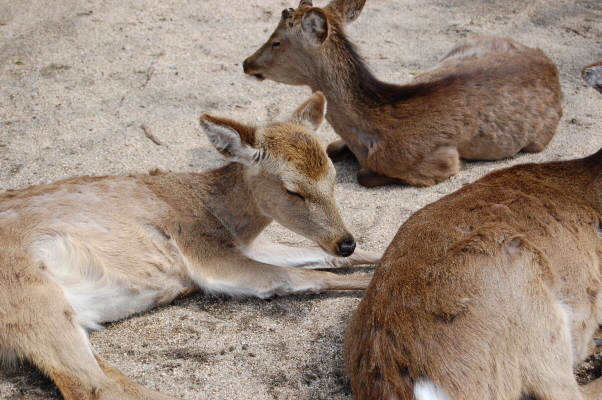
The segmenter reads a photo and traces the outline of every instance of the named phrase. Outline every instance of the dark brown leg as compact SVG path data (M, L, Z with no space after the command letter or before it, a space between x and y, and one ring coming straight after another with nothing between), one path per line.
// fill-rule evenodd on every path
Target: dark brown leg
M397 178L393 178L385 176L364 168L362 168L357 172L357 177L359 184L365 187L370 188L387 185L396 184L407 185L407 182L405 180Z
M333 142L328 145L326 150L329 157L333 162L340 162L344 160L349 157L354 156L352 152L344 140L341 139Z

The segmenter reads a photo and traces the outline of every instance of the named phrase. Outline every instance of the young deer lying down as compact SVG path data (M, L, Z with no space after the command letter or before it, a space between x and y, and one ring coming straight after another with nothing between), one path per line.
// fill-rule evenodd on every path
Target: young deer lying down
M592 156L571 161L521 165L494 172L418 211L403 224L386 252L348 328L345 345L345 360L356 399L421 400L553 400L602 399L602 379L579 388L573 375L573 366L585 358L594 345L593 335L602 319L602 154L601 150ZM597 77L602 77L598 63Z
M338 211L333 194L335 170L313 130L322 123L325 104L324 95L317 93L297 109L290 120L259 129L229 120L206 115L201 116L201 124L215 147L233 161L222 168L204 173L156 173L125 176L82 177L0 194L0 358L26 358L52 378L66 399L166 399L171 398L138 385L101 360L89 343L85 330L98 328L103 322L118 320L171 301L175 298L200 289L210 292L264 297L290 293L364 289L370 281L370 276L344 276L310 269L338 267L378 262L379 255L355 249L355 242ZM260 234L273 220L318 243L322 248L301 248L271 243Z
M369 187L397 183L418 186L429 186L440 182L459 172L461 158L476 160L495 160L511 156L520 151L541 152L554 135L561 115L561 88L556 67L541 50L529 48L509 39L475 37L462 40L434 67L418 75L412 83L400 86L382 82L374 77L344 31L345 25L358 17L366 0L333 0L323 8L312 7L311 0L302 0L297 9L283 10L281 21L267 42L243 63L244 73L292 85L308 85L312 91L323 91L328 101L327 120L342 139L329 145L327 151L332 160L340 160L352 153L362 166L357 176L360 184Z

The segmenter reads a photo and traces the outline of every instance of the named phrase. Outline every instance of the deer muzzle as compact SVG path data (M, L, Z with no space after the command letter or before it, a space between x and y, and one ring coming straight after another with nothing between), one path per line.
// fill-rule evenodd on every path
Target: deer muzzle
M265 80L265 78L261 73L260 71L256 70L255 70L251 67L252 63L250 62L250 58L249 58L245 60L244 60L242 64L244 73L248 75L251 75L261 81Z
M338 242L337 247L338 252L340 256L344 257L348 257L353 254L354 251L356 246L356 242L353 236L351 235L346 235L342 240Z

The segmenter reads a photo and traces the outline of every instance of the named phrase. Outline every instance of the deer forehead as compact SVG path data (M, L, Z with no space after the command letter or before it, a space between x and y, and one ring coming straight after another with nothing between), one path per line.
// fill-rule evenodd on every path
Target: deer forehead
M261 135L261 146L266 152L270 154L271 158L283 163L282 168L294 174L299 174L303 177L314 181L318 181L324 179L329 179L334 173L334 168L330 162L326 153L323 145L308 127L300 124L286 123L278 123L265 128Z
M306 4L301 4L295 9L290 8L282 10L282 17L275 31L282 30L288 30L294 27L300 27L300 24L304 15L309 9L313 8L313 6ZM330 12L326 9L320 9L327 15L327 19L330 21L335 15Z

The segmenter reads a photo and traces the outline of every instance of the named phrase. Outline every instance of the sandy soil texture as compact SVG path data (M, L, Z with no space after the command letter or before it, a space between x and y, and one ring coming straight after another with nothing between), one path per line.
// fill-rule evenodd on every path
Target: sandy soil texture
M241 63L270 36L284 8L296 7L294 0L169 0L0 0L0 191L80 175L122 174L158 168L175 171L199 171L220 166L223 161L202 133L197 120L203 111L257 124L284 117L310 94L309 88L287 86L268 81L259 82L242 74ZM338 165L336 196L345 218L363 249L384 250L399 226L414 211L495 169L525 162L570 159L590 154L602 147L602 97L579 79L580 68L602 57L602 2L598 0L368 0L361 16L347 30L379 79L399 83L410 82L414 73L432 66L458 39L475 34L509 36L529 46L540 47L557 63L564 92L564 113L555 138L544 152L499 161L466 163L458 175L441 184L427 188L390 187L368 190L359 186L354 178L359 166L351 160ZM101 355L139 383L185 399L352 399L340 354L347 320L360 300L361 292L282 297L269 300L215 298L199 295L92 332L91 341ZM54 385L28 364L0 368L0 399L60 399ZM281 243L308 243L303 239L275 225L269 234ZM338 138L327 124L318 133L325 143ZM155 144L140 126L145 125L163 145ZM319 7L327 1L314 0Z

